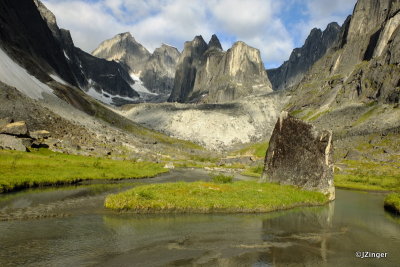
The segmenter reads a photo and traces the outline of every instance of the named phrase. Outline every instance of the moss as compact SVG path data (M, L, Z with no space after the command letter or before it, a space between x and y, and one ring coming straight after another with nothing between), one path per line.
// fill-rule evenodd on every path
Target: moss
M304 191L292 186L284 186L275 184L251 182L245 182L241 181L227 184L219 184L207 182L154 184L150 185L139 186L125 192L108 196L105 201L105 207L117 210L129 210L138 213L183 213L187 212L196 213L210 213L214 212L218 213L237 212L265 212L302 206L316 205L320 205L327 202L327 198L321 193L316 192Z

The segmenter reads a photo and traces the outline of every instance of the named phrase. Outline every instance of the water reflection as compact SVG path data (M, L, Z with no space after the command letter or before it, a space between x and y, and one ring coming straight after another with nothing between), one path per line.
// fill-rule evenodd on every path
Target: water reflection
M0 266L14 265L33 266L206 266L349 266L397 266L400 261L400 225L397 217L390 216L382 207L383 195L339 190L335 201L326 206L303 208L266 214L170 215L151 215L121 214L106 210L101 206L105 195L134 185L89 185L84 187L75 187L52 190L20 192L0 199L0 213L14 214L13 220L0 222ZM389 257L384 259L360 259L355 257L355 251L387 252ZM21 214L46 214L66 214L70 216L63 218L54 218L14 220ZM159 182L155 179L150 182Z

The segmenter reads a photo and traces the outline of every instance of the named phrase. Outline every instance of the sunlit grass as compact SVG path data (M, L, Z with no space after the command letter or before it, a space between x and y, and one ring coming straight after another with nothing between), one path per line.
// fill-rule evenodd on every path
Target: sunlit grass
M400 214L400 194L398 193L393 193L388 195L387 195L384 201L384 205L386 209L398 214Z
M111 179L140 178L151 177L167 171L162 165L148 162L120 161L108 159L65 154L52 152L48 150L42 150L30 153L13 151L0 150L0 192L9 191L19 188L35 187L35 186L73 183L80 180L95 179Z
M400 191L400 162L376 162L364 161L346 160L342 162L347 167L345 170L335 174L335 186L345 188L368 190L398 191Z
M260 165L249 167L244 170L241 174L244 175L254 177L260 177L263 171L264 166L260 164Z
M267 183L248 182L240 181L241 182L227 183L223 184L210 182L176 183L156 184L139 186L122 193L108 196L105 201L105 207L117 210L128 210L139 213L184 213L188 212L197 213L210 213L214 212L218 213L239 212L245 213L254 212L267 212L276 210L292 208L297 206L318 205L326 203L327 199L322 193L306 191L301 190L293 186L285 186Z

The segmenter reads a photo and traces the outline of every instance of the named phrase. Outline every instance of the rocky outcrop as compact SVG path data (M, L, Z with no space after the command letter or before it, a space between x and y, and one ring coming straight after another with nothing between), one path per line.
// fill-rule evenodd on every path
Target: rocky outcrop
M21 151L28 151L32 147L49 147L45 143L45 139L48 139L51 133L45 130L41 130L30 132L25 121L21 121L13 122L13 119L7 118L0 119L0 120L1 121L6 122L8 121L10 123L5 124L0 127L0 149L14 150Z
M200 69L202 65L203 54L207 51L208 47L202 36L196 36L193 40L189 42L185 42L183 51L180 57L177 65L176 70L174 81L174 86L168 101L173 102L186 102L189 98L193 90L195 80L198 69Z
M112 38L102 42L91 54L97 57L106 59L110 61L114 60L123 64L128 67L129 71L139 75L143 71L144 67L151 55L150 53L144 46L137 42L129 32L118 34Z
M174 47L164 44L160 47L155 49L153 53L145 64L141 73L140 78L143 82L144 86L150 91L159 95L158 99L166 101L171 93L174 84L175 70L180 54L180 52Z
M26 123L23 121L17 121L19 122L15 122L9 123L3 126L0 130L0 134L5 134L19 136L25 136L29 135L29 132Z
M171 93L175 73L175 69L180 53L176 48L165 44L158 48L151 54L143 45L136 41L132 35L128 32L119 34L112 38L101 43L98 48L91 52L94 56L108 60L114 60L125 66L126 70L134 76L139 78L142 82L146 89L153 93L159 94L159 98L164 99Z
M14 136L4 134L0 134L0 149L12 150L23 151L25 152L26 151L26 147L24 145L22 140Z
M211 48L213 47L218 49L223 50L222 47L222 46L218 38L215 34L213 34L208 44L208 47Z
M333 156L332 133L328 131L324 131L318 132L312 125L288 115L287 112L282 112L276 124L270 140L269 145L265 159L264 169L261 180L265 181L298 186L306 190L318 191L327 195L331 201L335 198L335 190L333 182Z
M221 103L230 102L245 96L266 93L271 91L271 85L269 81L262 62L259 50L251 47L242 42L237 42L229 49L226 52L222 51L220 44L216 36L214 34L208 46L201 36L196 36L194 40L190 42L186 42L184 50L178 63L174 84L174 88L169 99L172 102L192 102Z
M279 68L267 70L268 76L272 84L274 90L279 90L291 87L299 83L309 69L318 60L335 44L341 29L339 25L335 22L329 24L323 32L319 29L315 28L311 31L304 44L301 48L295 48L291 54L289 60L284 62Z

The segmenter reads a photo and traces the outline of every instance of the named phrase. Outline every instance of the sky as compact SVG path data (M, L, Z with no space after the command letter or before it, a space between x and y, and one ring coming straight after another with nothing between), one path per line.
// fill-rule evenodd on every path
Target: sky
M136 40L142 44L151 52L163 43L176 46L181 52L185 41L190 41L197 35L202 35L207 43L212 34L216 34L220 40L224 50L229 49L235 41L243 41L249 45L259 49L266 68L277 67L289 58L291 51L296 47L302 46L312 28L325 29L328 23L335 21L342 25L347 16L352 13L356 0L41 0L55 14L59 27L70 30L73 39L76 46L90 53L103 41L123 32L130 32Z

